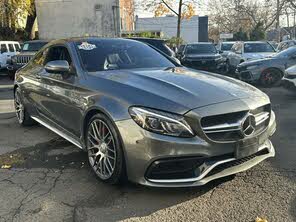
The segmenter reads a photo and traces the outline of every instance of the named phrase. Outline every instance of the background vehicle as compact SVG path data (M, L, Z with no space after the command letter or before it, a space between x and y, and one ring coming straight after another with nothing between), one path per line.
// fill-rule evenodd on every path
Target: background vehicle
M213 43L192 43L186 45L183 56L181 60L182 65L192 68L201 70L212 71L214 72L223 70L225 66L225 62L223 58L219 53Z
M269 58L248 61L243 63L239 64L237 68L236 73L241 80L249 82L259 82L265 86L269 86L278 85L284 75L286 69L291 66L296 65L296 47L292 47L279 53Z
M282 81L282 85L286 88L290 90L292 90L296 92L296 65L294 66L293 66L289 68L285 71L285 75Z
M276 127L275 118L268 96L259 90L240 81L209 73L195 72L180 66L150 47L137 41L122 39L81 38L77 39L61 40L52 42L37 53L31 61L17 72L14 89L16 113L20 125L29 125L36 121L42 124L79 147L87 151L90 165L99 179L108 183L115 184L127 176L131 181L149 186L178 187L203 185L212 180L240 172L246 170L264 160L275 155L273 146L269 139Z
M276 48L278 52L280 52L284 50L288 49L288 48L296 45L296 40L285 40L287 41L283 41L279 43L277 48Z
M226 58L231 50L233 46L236 42L219 42L216 47L219 52L222 56Z
M20 44L18 42L14 41L0 41L0 69L4 69L8 66L7 61L13 56L17 54L20 50Z
M45 45L49 42L48 41L40 40L33 40L35 41L30 41L24 42L23 46L20 53L18 55L12 56L10 60L7 62L9 63L7 67L7 68L9 72L9 76L12 80L14 77L14 75L17 70L28 63L35 54L38 51Z
M232 48L230 53L228 55L226 63L227 67L228 67L227 70L234 71L239 64L249 60L259 59L269 57L275 54L276 52L274 48L267 42L259 42L252 41L248 42L238 42L234 44Z

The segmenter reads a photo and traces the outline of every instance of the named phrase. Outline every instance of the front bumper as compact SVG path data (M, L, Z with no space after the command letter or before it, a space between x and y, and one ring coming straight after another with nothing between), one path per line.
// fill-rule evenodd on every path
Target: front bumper
M7 66L7 70L11 72L15 72L14 73L19 69L23 67L24 66L19 64L15 64L11 65L11 64Z
M182 65L183 65L190 68L195 69L207 71L212 71L214 72L224 70L226 66L226 64L224 60L218 62L214 60L184 60L186 61L182 61Z
M282 86L285 88L289 90L294 90L292 91L296 90L296 79L292 79L284 78L282 80Z
M269 126L260 136L260 144L256 152L249 155L241 159L236 159L234 154L236 149L236 143L224 143L214 144L199 137L189 138L178 138L165 136L151 133L142 129L131 119L117 122L116 123L121 135L124 147L124 153L126 162L127 172L129 180L143 185L157 187L181 187L198 186L203 185L213 180L244 171L256 165L267 158L275 156L275 150L269 138L275 132L276 128L275 116L272 114ZM204 159L203 163L194 168L196 176L191 176L179 178L151 178L149 175L152 166L164 160L175 160L187 158L193 159L200 158ZM183 174L188 175L185 169ZM178 173L183 173L179 171Z
M239 80L252 83L259 81L261 76L261 70L257 69L252 69L250 70L241 68L237 68L235 72L236 75Z

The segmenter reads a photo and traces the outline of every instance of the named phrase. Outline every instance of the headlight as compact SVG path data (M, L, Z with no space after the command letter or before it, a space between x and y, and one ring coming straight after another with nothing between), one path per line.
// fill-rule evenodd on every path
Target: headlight
M259 66L257 65L251 65L253 66L248 66L247 68L248 70L255 69Z
M146 108L134 107L129 108L129 112L133 120L142 128L155 133L172 136L178 137L182 137L187 138L196 136L189 125L188 125L183 116L164 112Z

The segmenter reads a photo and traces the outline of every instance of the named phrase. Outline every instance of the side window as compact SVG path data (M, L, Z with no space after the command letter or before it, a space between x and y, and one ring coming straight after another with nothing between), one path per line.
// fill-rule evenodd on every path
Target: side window
M45 65L45 61L47 50L47 49L43 51L42 51L36 55L33 61L34 64L42 66Z
M16 51L19 52L21 51L20 45L18 44L14 44Z
M48 52L46 58L45 63L47 63L51 61L60 60L66 60L71 66L72 62L71 57L66 47L62 46L53 46L55 47L51 47Z
M0 47L1 53L1 54L4 53L8 52L8 49L6 44L1 44L1 49Z
M15 50L13 44L8 44L9 52L15 52Z

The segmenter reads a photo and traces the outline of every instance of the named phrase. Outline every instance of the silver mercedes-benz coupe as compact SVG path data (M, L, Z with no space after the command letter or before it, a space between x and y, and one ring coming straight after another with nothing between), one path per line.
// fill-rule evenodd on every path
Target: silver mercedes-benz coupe
M148 186L171 187L194 186L203 185L213 180L247 170L264 160L275 155L273 146L269 139L275 131L276 127L275 117L268 96L252 86L237 80L215 74L190 70L181 66L161 52L142 43L133 40L119 39L79 38L53 41L40 50L31 61L17 72L14 86L16 112L20 125L27 126L38 122L87 152L90 165L99 179L107 183L116 184L125 179Z

